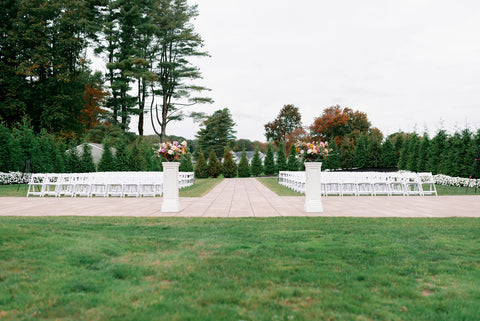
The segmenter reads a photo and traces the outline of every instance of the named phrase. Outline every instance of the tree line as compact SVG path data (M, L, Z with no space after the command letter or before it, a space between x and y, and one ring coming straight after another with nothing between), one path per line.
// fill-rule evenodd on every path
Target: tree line
M29 118L36 134L44 129L66 139L83 137L86 132L98 127L115 126L127 132L132 115L138 118L138 135L143 136L144 115L149 111L151 124L163 142L166 138L166 128L169 123L187 117L182 108L198 103L211 103L211 99L200 94L208 89L196 83L201 77L200 70L189 62L192 57L209 56L203 49L203 39L195 32L192 22L198 15L197 7L188 5L186 0L88 0L84 1L68 0L39 1L35 0L7 0L2 2L0 13L0 73L2 77L0 84L0 121L12 128L25 117ZM93 52L104 60L105 74L95 73L91 70L91 63L87 58L87 51Z

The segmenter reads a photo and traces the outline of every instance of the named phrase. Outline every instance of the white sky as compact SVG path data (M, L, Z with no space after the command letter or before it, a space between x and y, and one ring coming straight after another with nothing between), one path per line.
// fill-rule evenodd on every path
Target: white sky
M426 127L432 136L442 126L449 130L480 127L480 0L340 0L334 1L310 0L193 0L189 4L198 3L199 13L195 26L205 42L205 48L213 57L200 59L196 64L201 69L204 79L196 82L212 89L209 96L216 101L211 105L198 105L190 109L212 113L217 109L229 108L236 123L237 138L265 141L264 124L275 119L283 105L292 104L299 107L304 125L311 125L324 109L336 104L365 112L374 127L378 127L385 135L401 130L423 132ZM166 132L192 139L200 127L189 119L183 122L170 124ZM147 134L151 133L148 118L145 124Z

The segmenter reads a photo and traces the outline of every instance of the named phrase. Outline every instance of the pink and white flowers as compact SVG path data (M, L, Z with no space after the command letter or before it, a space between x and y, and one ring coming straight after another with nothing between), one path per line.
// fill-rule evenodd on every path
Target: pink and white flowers
M327 158L329 151L328 147L328 143L320 142L302 142L298 141L295 143L295 147L298 154L296 158L302 158L306 161L318 161L316 160Z
M177 141L161 143L160 142L159 147L155 152L159 158L162 154L167 160L168 161L178 161L182 155L186 154L187 150L186 149L187 145L187 141L184 141L180 144Z

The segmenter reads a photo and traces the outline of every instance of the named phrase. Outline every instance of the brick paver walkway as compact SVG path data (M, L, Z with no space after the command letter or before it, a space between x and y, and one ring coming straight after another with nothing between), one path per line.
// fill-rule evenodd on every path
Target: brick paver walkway
M0 216L121 216L166 217L172 216L185 217L263 217L286 216L336 216L371 217L480 217L480 196L432 196L418 197L414 196L374 197L365 196L359 197L323 197L324 213L307 213L303 211L304 197L280 197L271 191L254 178L239 178L224 180L205 196L200 198L180 198L182 210L178 213L161 213L162 198L51 198L34 198L0 197Z

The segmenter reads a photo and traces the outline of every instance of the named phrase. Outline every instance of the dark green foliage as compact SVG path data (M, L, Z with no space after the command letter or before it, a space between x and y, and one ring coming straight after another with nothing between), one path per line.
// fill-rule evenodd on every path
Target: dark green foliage
M208 175L213 178L214 178L218 177L221 173L222 169L221 168L221 164L217 156L214 148L212 147L209 154L208 161Z
M206 178L209 176L208 167L203 151L200 148L198 151L198 155L194 173L196 178Z
M151 151L147 152L148 148L143 144L143 140L139 138L133 144L130 151L129 158L129 167L131 171L149 171L149 165L147 161L147 157L154 157Z
M182 155L181 160L179 167L179 171L182 172L193 172L194 170L192 160L192 156L190 153L186 153L188 154Z
M367 138L367 167L371 168L375 168L380 167L382 162L381 147L381 137L378 137L374 135L369 134Z
M116 171L116 166L112 152L112 147L111 143L107 140L106 139L103 143L103 149L104 149L100 160L98 164L98 171L101 172Z
M222 174L223 172L225 178L232 178L237 176L237 166L234 161L232 152L229 146L230 145L227 145L224 150L224 155L222 167Z
M298 160L296 156L296 149L294 144L291 144L287 164L288 171L298 171L299 169L299 164Z
M400 156L398 162L398 168L402 170L406 170L407 168L408 161L408 157L410 138L410 134L403 142L402 146L400 150Z
M12 135L10 130L5 126L1 122L0 124L0 172L4 172L17 171L21 170L21 162L18 154L20 152Z
M334 140L331 140L328 145L328 148L332 150L330 151L327 159L323 161L325 165L324 169L331 169L336 170L341 168L340 157L339 149L338 148Z
M82 144L81 165L82 169L81 172L85 172L86 173L91 172L95 172L96 168L94 163L92 154L92 150L91 146L87 143L83 143L85 144Z
M275 174L275 170L274 155L273 153L271 144L268 144L267 151L264 161L264 171L265 175L273 175Z
M365 135L361 135L359 139L357 140L354 153L353 156L353 167L358 168L364 168L368 166L367 161L368 161L367 150L367 138Z
M430 144L430 148L429 150L428 157L427 170L435 174L441 173L440 171L442 167L441 164L446 151L447 141L447 135L445 130L440 130L432 140Z
M238 168L238 176L241 177L250 177L250 168L249 166L247 157L246 152L247 151L243 150L241 156Z
M395 148L390 139L388 137L383 143L381 147L382 167L388 168L392 168L397 166L397 161L395 155Z
M285 146L282 141L278 144L277 153L276 166L276 170L277 172L284 171L288 170L287 162L285 152Z
M418 172L426 172L427 170L428 152L429 148L430 140L427 133L424 133L420 143L419 150L418 154L417 167L416 166Z
M66 152L65 170L69 173L78 173L82 172L83 166L82 168L82 163L80 155L77 149L76 148L72 148Z
M251 163L251 174L256 177L261 175L263 171L262 160L261 162L260 154L258 150L256 150L253 156Z
M340 149L341 158L340 156L341 167L344 169L349 169L353 167L354 154L355 150L355 145L353 139L346 137L342 142L340 146L339 145Z
M114 160L116 171L129 171L130 169L130 165L128 152L127 147L125 140L121 140L116 146L116 150L114 158Z
M421 141L419 136L415 133L414 133L410 135L408 146L407 157L407 170L414 172L417 172L417 165L420 153L420 147Z
M218 110L206 120L202 123L205 127L200 129L197 134L198 142L199 147L203 150L209 150L214 148L218 158L221 158L224 151L224 147L229 144L233 144L235 139L235 132L233 128L235 124L228 108L222 110Z

